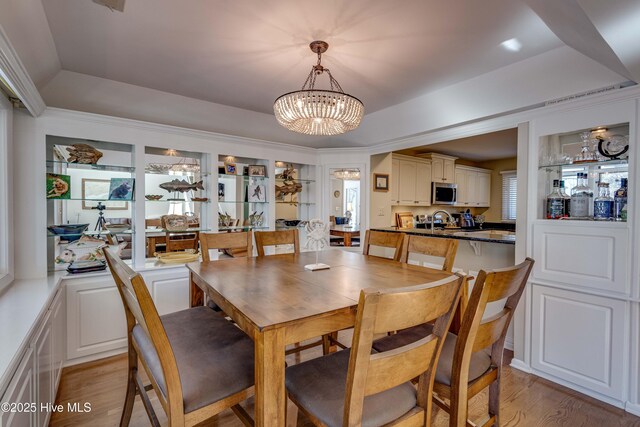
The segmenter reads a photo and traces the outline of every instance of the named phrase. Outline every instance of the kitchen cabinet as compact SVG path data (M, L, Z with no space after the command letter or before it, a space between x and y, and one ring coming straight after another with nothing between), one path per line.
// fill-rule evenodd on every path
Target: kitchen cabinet
M491 171L464 166L455 166L455 182L457 185L457 200L455 206L464 207L490 207Z
M41 410L40 403L53 403L55 399L53 382L54 378L53 365L53 348L51 314L50 310L46 316L44 322L40 331L37 335L34 343L36 368L36 398L35 402L38 402L36 418L37 419L36 426L41 427L48 425L49 412L45 410Z
M399 181L400 169L400 160L396 158L392 158L392 171L390 179L391 189L391 203L396 205L399 201Z
M403 206L429 206L431 201L431 179L432 171L430 162L422 159L407 157L402 157L394 158L392 162L392 181L397 181L398 188L397 193L397 200L395 204ZM397 161L397 165L393 164Z
M431 160L431 178L432 182L436 182L451 183L455 182L455 163L456 157L448 156L435 153L428 153L419 156L425 158Z
M9 403L22 403L27 404L36 402L35 382L36 376L34 373L35 365L33 348L29 347L13 377L13 378L1 400L2 404ZM8 412L0 411L0 426L23 427L30 427L36 424L36 411Z
M189 275L188 270L184 267L176 269L152 270L143 272L142 275L156 306L158 313L162 315L182 310L189 308Z

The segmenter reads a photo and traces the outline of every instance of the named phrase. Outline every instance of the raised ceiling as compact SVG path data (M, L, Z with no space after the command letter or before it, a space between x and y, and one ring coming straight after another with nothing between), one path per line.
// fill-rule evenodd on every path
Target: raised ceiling
M259 112L272 113L273 100L283 93L299 89L316 59L307 46L314 39L325 39L331 46L322 59L346 91L361 98L368 114L423 94L505 66L559 47L562 43L526 4L511 0L459 0L455 2L405 0L400 3L386 0L316 1L305 0L221 1L128 0L123 13L115 12L88 0L42 0L62 69ZM519 53L506 50L499 44L514 37L523 45Z

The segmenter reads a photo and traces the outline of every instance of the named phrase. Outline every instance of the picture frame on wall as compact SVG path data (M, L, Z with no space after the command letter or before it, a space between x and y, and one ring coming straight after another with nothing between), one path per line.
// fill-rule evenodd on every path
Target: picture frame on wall
M236 163L225 163L225 174L230 175L236 175L237 173Z
M266 189L265 185L259 184L251 184L247 186L247 201L253 203L266 202Z
M108 199L110 192L110 180L100 179L95 179L83 178L81 182L82 188L82 210L90 210L95 209L101 200L108 210L128 210L128 201L123 201L119 200L115 201L104 201Z
M220 201L224 201L225 195L225 184L223 183L218 183L218 200Z
M248 174L249 176L258 177L265 177L266 175L266 166L262 165L249 165L248 168Z
M46 195L47 199L71 199L71 177L67 175L48 173L46 177Z
M374 173L374 191L378 191L385 192L389 191L389 175L387 174L382 174Z

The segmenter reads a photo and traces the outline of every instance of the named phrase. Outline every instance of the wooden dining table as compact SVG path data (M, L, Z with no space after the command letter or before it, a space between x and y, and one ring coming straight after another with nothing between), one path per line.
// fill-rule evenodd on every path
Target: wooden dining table
M332 225L330 228L330 235L344 237L344 247L352 247L352 237L360 237L360 232L359 227L355 226L347 225Z
M314 271L305 270L304 265L316 263L315 253L284 254L261 257L230 258L186 265L190 271L190 294L191 306L204 305L206 294L255 341L255 426L285 426L286 391L285 386L285 346L354 326L359 294L362 289L387 289L428 283L449 277L451 273L336 249L320 252L319 261L329 265L330 269Z

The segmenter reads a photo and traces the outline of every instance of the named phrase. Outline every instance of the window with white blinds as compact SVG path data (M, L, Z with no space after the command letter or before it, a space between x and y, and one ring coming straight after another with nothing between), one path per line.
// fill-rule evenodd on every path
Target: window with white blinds
M517 192L517 180L516 171L502 171L502 221L516 221Z

